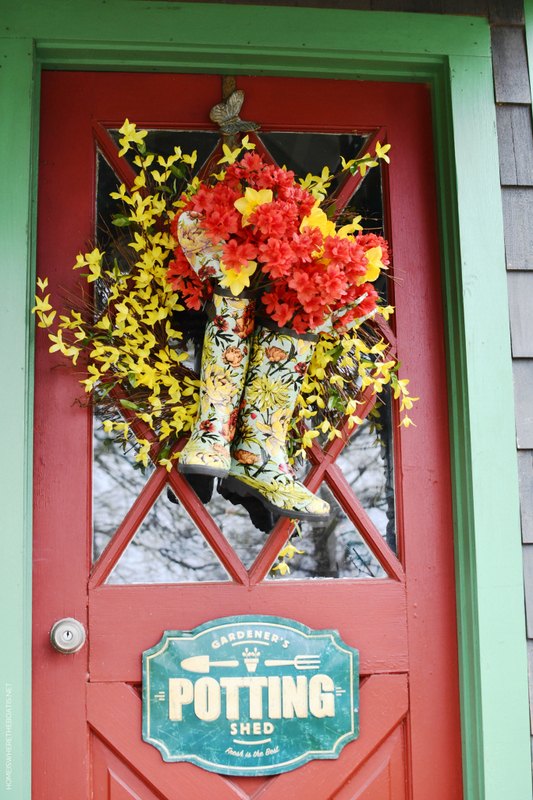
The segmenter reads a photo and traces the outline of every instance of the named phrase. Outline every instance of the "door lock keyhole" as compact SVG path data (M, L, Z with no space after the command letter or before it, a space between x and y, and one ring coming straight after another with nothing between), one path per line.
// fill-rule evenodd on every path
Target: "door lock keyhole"
M65 618L55 622L50 632L50 640L53 647L60 653L67 654L78 652L83 646L86 640L86 633L82 624L74 618Z

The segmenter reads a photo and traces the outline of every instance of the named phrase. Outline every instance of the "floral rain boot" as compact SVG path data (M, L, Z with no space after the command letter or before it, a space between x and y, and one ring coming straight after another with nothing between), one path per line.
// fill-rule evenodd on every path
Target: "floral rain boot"
M199 398L199 412L189 440L180 454L178 465L179 472L204 474L222 477L228 473L231 461L230 444L234 437L240 400L243 389L249 358L248 339L253 329L254 313L254 301L243 297L227 296L224 290L218 289L213 295L209 321L206 327L202 353Z
M299 392L316 344L317 336L311 334L301 335L287 329L272 330L258 325L255 331L236 437L233 444L230 473L222 484L224 488L241 496L250 495L257 498L274 513L296 519L309 519L328 516L330 509L329 504L317 497L294 477L294 473L288 462L286 447L286 436Z

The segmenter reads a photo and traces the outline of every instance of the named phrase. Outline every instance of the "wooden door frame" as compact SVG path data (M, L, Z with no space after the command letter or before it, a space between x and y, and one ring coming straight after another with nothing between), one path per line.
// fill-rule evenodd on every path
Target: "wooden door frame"
M4 11L0 42L1 141L13 143L0 151L0 171L9 190L0 194L0 215L6 231L0 244L2 271L2 358L10 392L2 393L3 419L8 420L5 458L0 469L4 531L0 608L7 645L2 648L0 666L5 688L5 713L0 724L10 766L1 779L14 800L30 799L30 715L32 424L33 326L28 313L33 293L40 69L84 69L240 73L427 82L432 87L446 314L450 410L465 791L466 800L499 800L500 796L530 797L531 787L527 679L518 493L506 281L489 29L486 19L422 14L365 12L322 9L110 0L104 5L75 0L29 1ZM497 402L488 393L494 375L498 376ZM497 407L509 410L501 419Z

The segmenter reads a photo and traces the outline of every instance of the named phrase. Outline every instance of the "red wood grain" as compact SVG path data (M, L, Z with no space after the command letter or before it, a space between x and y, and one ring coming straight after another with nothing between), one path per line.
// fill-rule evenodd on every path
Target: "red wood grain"
M404 800L407 796L407 786L404 759L405 755L404 742L404 731L400 725L394 731L377 751L365 764L352 775L335 796L335 800Z
M277 800L281 797L301 797L307 800L321 800L336 797L336 792L377 749L384 742L405 716L408 710L407 680L405 675L372 675L361 688L360 701L360 716L361 732L359 738L344 747L337 760L319 761L312 761L299 769L279 776L275 781L267 785L259 794L260 800Z
M405 675L374 675L365 682L361 690L361 723L364 727L358 740L345 746L338 760L310 762L297 770L279 776L264 783L257 795L262 800L275 800L283 796L304 797L308 800L322 800L332 795L327 793L342 785L378 748L400 722L408 710L407 683ZM199 788L197 767L184 763L165 763L156 749L142 742L139 734L141 723L141 702L138 694L129 687L120 683L89 683L87 694L88 721L93 731L126 761L132 770L139 773L150 786L172 800L189 800ZM205 796L231 800L243 796L244 791L238 784L211 773L201 772L201 790Z
M405 588L396 581L367 579L343 582L350 597L351 607L346 614L346 601L334 580L306 581L269 581L259 585L251 591L245 587L229 584L196 584L137 586L103 586L91 592L89 605L91 634L90 665L91 680L137 682L141 680L141 652L159 641L164 630L191 629L208 619L239 614L266 613L279 616L288 616L317 629L337 629L347 643L359 649L362 674L377 672L404 672L408 670Z
M127 763L130 770L140 776L153 791L170 800L189 800L203 793L205 797L212 797L218 800L235 800L239 795L224 778L215 774L206 772L191 764L185 763L168 763L163 761L160 752L141 740L141 701L137 693L130 687L123 684L111 683L88 683L87 688L87 719L91 728L111 749L120 754L120 758Z

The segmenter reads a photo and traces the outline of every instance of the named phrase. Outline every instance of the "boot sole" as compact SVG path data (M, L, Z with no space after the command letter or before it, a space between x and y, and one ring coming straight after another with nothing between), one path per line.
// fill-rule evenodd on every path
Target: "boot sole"
M224 478L228 475L228 471L226 470L211 468L207 466L198 465L180 464L178 461L178 472L185 474L195 474L206 475L219 478Z
M255 497L261 501L263 505L275 514L293 519L308 520L327 519L330 514L315 514L307 512L291 511L281 508L272 503L268 500L256 489L249 486L233 476L224 479L223 484L227 489L242 497L251 496Z

